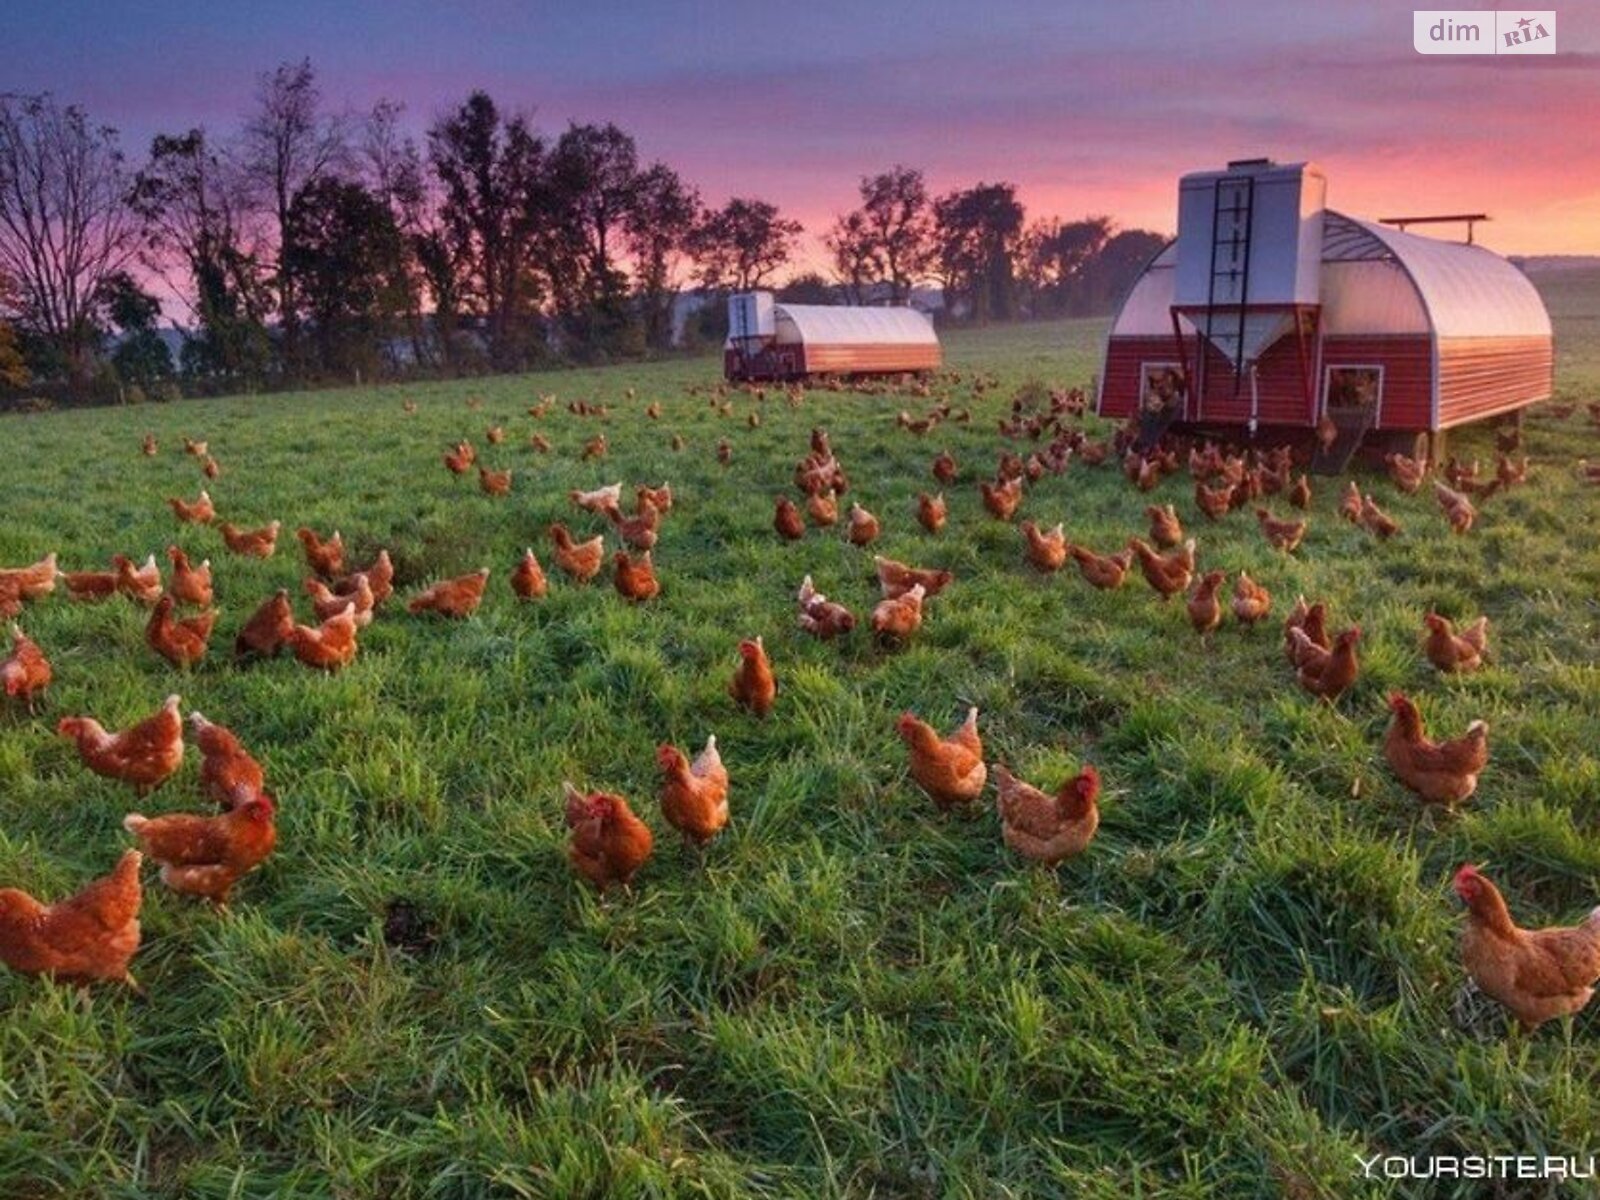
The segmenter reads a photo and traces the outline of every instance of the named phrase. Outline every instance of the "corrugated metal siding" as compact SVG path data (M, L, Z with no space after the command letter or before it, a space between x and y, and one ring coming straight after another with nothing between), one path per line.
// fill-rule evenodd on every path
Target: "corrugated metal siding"
M1425 335L1390 336L1330 336L1323 339L1321 361L1315 379L1319 406L1326 367L1342 365L1380 365L1385 368L1380 428L1427 429L1431 407L1431 340ZM1176 358L1173 338L1169 337L1116 337L1109 339L1101 404L1102 416L1125 418L1137 407L1142 363L1171 362ZM1273 346L1258 364L1259 420L1266 424L1304 426L1315 423L1306 410L1297 351L1292 336ZM1232 373L1227 362L1213 350L1209 356L1207 396L1196 419L1192 400L1186 416L1192 419L1243 424L1251 413L1248 383L1234 397ZM1195 339L1187 338L1185 344L1191 371L1195 361ZM1308 343L1308 353L1315 355L1315 343Z
M1447 428L1513 410L1547 398L1551 393L1553 358L1552 343L1548 337L1441 338L1439 343L1440 399L1439 428Z

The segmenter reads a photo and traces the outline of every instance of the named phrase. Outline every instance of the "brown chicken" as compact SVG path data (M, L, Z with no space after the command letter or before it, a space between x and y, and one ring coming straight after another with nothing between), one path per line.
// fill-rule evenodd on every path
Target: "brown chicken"
M938 534L945 525L947 518L947 506L942 492L932 497L925 493L919 493L917 519L924 529L931 534Z
M580 456L580 461L587 461L606 457L608 450L608 443L604 433L600 433L587 440L583 445Z
M174 666L185 670L202 660L207 652L208 643L218 615L215 609L200 613L193 617L175 620L173 616L176 603L173 597L169 594L162 596L152 611L146 627L146 641L148 646Z
M1232 611L1239 624L1253 625L1267 617L1271 611L1271 596L1267 589L1255 581L1246 572L1241 572L1236 582L1232 598Z
M713 736L708 737L704 750L691 761L672 745L663 744L658 747L657 763L662 773L660 804L664 818L684 836L686 842L702 849L726 826L729 818L729 777Z
M457 444L452 451L446 452L443 456L444 465L456 476L464 475L476 462L476 451L468 441L462 441Z
M123 828L139 841L145 854L161 865L160 879L168 888L181 894L203 898L220 907L226 905L230 892L240 879L269 857L276 844L275 809L272 799L262 792L217 815L178 813L155 817L130 812L123 820Z
M1029 564L1043 572L1050 573L1060 570L1067 558L1067 546L1063 524L1059 523L1051 530L1042 533L1033 521L1025 520L1020 525L1025 541L1025 557Z
M279 590L275 595L263 603L249 619L236 637L234 649L236 658L245 659L252 657L275 657L284 646L290 643L295 624L293 611L286 590Z
M569 502L580 509L602 516L608 509L620 506L621 489L622 485L620 481L611 485L588 491L572 490L568 492Z
M1480 668L1487 649L1488 617L1483 615L1457 633L1448 619L1436 613L1430 612L1424 615L1424 647L1427 658L1439 670L1448 673L1469 672Z
M852 503L849 516L848 539L853 545L864 547L873 543L880 536L881 528L878 518L869 511L857 503Z
M1312 502L1312 490L1307 476L1302 472L1288 490L1288 500L1293 507L1303 510L1309 509Z
M933 461L931 471L936 481L945 486L949 486L954 483L958 475L958 463L948 451L942 451Z
M141 444L141 451L144 456L149 457L155 457L159 451L158 443L153 433L147 433L144 437Z
M1453 889L1469 911L1461 942L1462 965L1481 991L1506 1007L1527 1031L1549 1020L1578 1013L1590 1002L1600 978L1600 907L1592 909L1580 925L1528 930L1516 926L1502 896L1493 883L1471 864L1460 867L1453 880Z
M300 527L295 534L302 545L307 566L322 579L332 580L344 572L344 546L341 534L336 530L330 538L324 541L310 528Z
M264 769L248 752L234 733L226 727L211 722L199 712L192 712L189 719L196 746L201 753L200 785L203 793L225 810L236 808L258 795L266 794Z
M1011 521L1022 499L1022 483L1020 478L1011 478L997 485L986 480L980 481L979 485L985 509L998 520Z
M653 836L648 826L633 813L623 796L605 793L582 794L569 782L564 782L565 818L571 833L569 859L575 869L603 892L615 885L628 887L637 872L650 857L653 849Z
M1516 463L1506 454L1497 455L1496 481L1505 489L1525 483L1528 477L1529 461L1526 455L1521 458L1520 463Z
M1370 495L1363 495L1358 522L1361 526L1381 539L1386 540L1400 532L1400 527L1397 521L1377 505Z
M781 496L776 498L773 525L776 532L781 539L792 541L803 538L805 530L804 521L797 506L787 497Z
M624 599L635 603L648 601L659 595L661 588L653 567L651 554L648 550L631 558L626 552L618 551L613 557L614 572L613 577L614 588Z
M214 481L221 477L221 468L215 459L208 454L202 461L202 472L206 478Z
M908 747L911 776L942 812L975 801L982 792L987 776L982 745L977 728L978 708L971 707L963 723L947 738L941 740L933 729L910 712L903 713L897 724L898 731Z
M393 594L394 567L387 549L380 549L372 564L362 571L354 573L335 583L332 590L338 595L353 596L359 593L363 580L372 594L375 609L379 607Z
M167 698L160 711L121 732L109 733L93 717L64 717L57 726L58 734L75 740L83 764L95 774L132 785L141 797L157 789L177 771L181 764L184 751L182 724L179 715L180 697L173 695Z
M491 444L496 445L503 444L506 435L503 426L492 426L487 429L485 435L487 441Z
M606 508L606 515L612 522L622 542L633 549L647 551L654 548L658 540L660 513L648 500L640 500L640 510L636 515L628 516L615 507Z
M294 624L285 640L299 661L308 666L318 669L336 671L353 661L358 652L355 604L351 600L341 613L323 621L319 627L311 627Z
M1095 836L1099 822L1098 797L1100 789L1099 774L1092 765L1085 765L1077 775L1065 780L1054 797L1014 777L1004 765L996 763L997 804L1005 845L1023 857L1051 868L1083 852Z
M202 524L210 523L215 517L215 509L208 492L202 489L195 501L191 503L175 497L166 500L178 521L183 523Z
M306 578L303 588L312 601L314 614L319 621L324 621L344 611L347 606L354 604L354 618L358 628L365 628L373 622L376 599L365 576L360 574L351 577L355 582L354 590L347 594L338 594L316 578Z
M920 627L922 620L923 601L926 591L922 584L916 584L908 591L896 597L883 599L875 606L871 618L871 623L874 634L883 639L900 641L909 637Z
M277 539L282 522L275 520L266 526L253 530L241 529L228 522L220 522L219 529L229 550L242 556L264 559L272 557L275 552Z
M856 622L855 616L844 606L828 600L826 596L815 589L812 578L808 573L804 578L797 597L799 609L798 622L800 628L823 640L828 640L852 630Z
M0 889L0 961L21 974L49 976L59 981L83 984L99 981L120 982L139 990L128 968L140 945L139 911L142 899L140 876L142 856L138 850L127 850L109 875L96 880L73 896L47 905L15 887Z
M0 595L8 595L15 601L38 601L53 592L59 572L57 566L57 556L53 551L43 559L26 567L0 570ZM20 609L20 605L3 615L13 615Z
M1164 556L1157 553L1149 544L1138 538L1132 538L1127 546L1138 558L1142 572L1148 583L1165 601L1187 589L1193 577L1195 544L1194 539L1189 539L1182 548L1170 552Z
M1097 555L1081 545L1069 544L1067 548L1068 553L1078 566L1081 576L1094 587L1104 590L1112 590L1122 587L1134 558L1134 552L1128 549L1109 556Z
M890 599L904 594L919 584L924 588L926 598L930 599L940 594L955 578L950 571L941 569L915 568L900 562L880 556L874 556L875 571L883 596Z
M1466 495L1447 486L1442 482L1436 479L1434 483L1435 496L1449 523L1453 533L1462 535L1470 529L1476 517L1476 511L1470 500Z
M1276 549L1287 553L1296 550L1303 540L1308 524L1306 520L1291 521L1275 519L1266 508L1256 508L1256 514L1261 531L1271 545Z
M117 592L118 572L62 572L61 577L65 584L70 598L75 601L86 602L97 602L107 599Z
M1214 521L1219 520L1231 511L1232 503L1232 489L1228 487L1216 489L1209 488L1203 483L1197 480L1195 484L1195 500L1198 508L1210 519Z
M740 706L748 709L761 718L768 716L774 707L777 685L765 652L762 637L741 640L738 647L741 661L729 685L729 693Z
M544 598L547 594L548 584L542 567L532 549L528 548L510 577L512 589L519 599L528 600Z
M407 611L414 615L429 612L453 619L463 619L471 616L479 606L483 598L490 572L488 567L471 574L438 582L416 595L408 602Z
M1203 639L1220 626L1224 612L1219 596L1220 589L1227 580L1226 573L1219 570L1213 570L1200 577L1187 597L1186 608L1191 624Z
M185 453L197 458L204 458L208 453L208 441L196 441L186 437L183 440Z
M1352 626L1333 639L1331 650L1315 644L1303 628L1292 629L1289 636L1294 643L1294 656L1299 682L1304 689L1325 700L1334 701L1353 685L1359 673L1359 662L1356 650L1361 634L1359 626Z
M510 494L512 487L512 470L504 470L494 471L480 465L479 470L480 489L484 494L495 497L502 497Z
M549 526L549 534L555 546L554 559L556 566L576 582L585 583L591 580L599 573L604 561L604 540L602 534L581 543L575 542L565 525L559 522Z
M1416 460L1397 453L1389 453L1384 459L1390 478L1403 493L1413 494L1419 490L1427 474L1427 464L1425 460Z
M1342 492L1338 512L1342 518L1356 524L1360 523L1362 511L1362 494L1355 481L1351 480L1347 485L1346 489Z
M670 483L664 482L658 489L642 485L636 488L636 513L644 516L647 503L655 509L659 515L664 516L670 513L673 507L673 496Z
M824 492L808 494L806 501L806 511L813 524L819 527L830 527L838 522L838 505L835 493L831 489Z
M142 605L149 606L156 604L164 593L160 572L153 555L149 556L144 564L137 568L124 555L116 555L111 559L117 575L117 590Z
M1298 670L1300 640L1294 636L1298 630L1310 644L1323 651L1331 651L1332 641L1326 630L1326 605L1320 601L1309 606L1303 596L1299 596L1284 625L1285 655L1290 664Z
M10 700L19 700L27 705L31 714L35 710L35 697L52 683L52 669L48 660L37 644L24 634L20 627L14 623L11 627L12 647L10 655L0 665L0 688Z
M1150 541L1159 549L1170 549L1179 545L1184 541L1184 534L1180 523L1172 504L1162 506L1146 506L1145 513L1149 521Z
M1476 789L1478 777L1488 760L1487 724L1480 720L1472 721L1463 737L1438 743L1427 736L1422 718L1414 703L1402 693L1393 692L1388 701L1392 717L1384 743L1384 757L1399 780L1425 802L1453 807L1470 797Z
M212 574L210 560L204 560L199 567L193 567L185 553L180 547L173 545L168 548L167 554L173 568L169 588L171 595L179 602L201 608L209 607L213 600Z

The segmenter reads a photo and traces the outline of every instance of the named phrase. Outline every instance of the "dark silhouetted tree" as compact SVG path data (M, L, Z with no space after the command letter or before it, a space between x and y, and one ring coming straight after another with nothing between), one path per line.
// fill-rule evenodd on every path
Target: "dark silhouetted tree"
M964 307L968 318L979 325L1014 316L1016 259L1026 213L1016 197L1014 184L981 184L943 196L934 205L936 257L948 304L954 311Z
M691 243L701 285L712 292L747 291L763 286L775 272L789 261L803 227L798 222L781 217L775 205L758 199L734 198L721 208L706 214L693 234Z
M680 288L680 271L702 210L699 194L666 165L658 162L639 175L634 204L624 224L628 249L634 265L634 286L643 327L645 345L651 349L664 349L672 342L674 308Z
M125 203L127 180L115 130L93 124L81 107L59 107L49 96L0 96L0 268L15 288L14 319L25 339L40 346L51 363L77 388L87 383L94 371L101 332L96 323L96 309L105 283L132 259L137 249L137 221Z

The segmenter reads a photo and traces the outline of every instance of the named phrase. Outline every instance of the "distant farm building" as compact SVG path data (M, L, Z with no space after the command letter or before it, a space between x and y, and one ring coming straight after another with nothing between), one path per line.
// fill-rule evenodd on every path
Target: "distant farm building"
M909 307L869 307L787 304L776 301L770 292L734 294L729 300L729 334L725 347L725 374L729 380L789 380L815 375L862 375L933 371L942 363L940 344L929 316Z
M1315 427L1325 414L1340 430L1333 470L1341 466L1368 436L1395 448L1438 452L1445 429L1514 412L1551 395L1554 351L1549 317L1535 288L1515 265L1479 246L1424 237L1324 209L1325 178L1315 165L1248 160L1180 180L1178 236L1151 262L1128 293L1109 334L1097 403L1100 415L1117 418L1140 413L1149 438L1171 424L1228 435L1289 434Z

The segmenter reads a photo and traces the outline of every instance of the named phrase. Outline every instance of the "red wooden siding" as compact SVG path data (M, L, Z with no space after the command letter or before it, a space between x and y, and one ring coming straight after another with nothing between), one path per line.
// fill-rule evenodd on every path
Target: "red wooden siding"
M1379 426L1383 428L1427 429L1431 410L1431 340L1425 333L1387 336L1329 336L1322 339L1319 363L1315 338L1306 342L1319 412L1327 366L1379 365L1385 369ZM1269 349L1257 366L1258 419L1265 425L1310 426L1316 419L1306 404L1297 347L1293 336L1286 336ZM1175 362L1177 355L1172 337L1117 337L1109 340L1101 405L1101 414L1113 418L1127 417L1137 407L1142 363ZM1209 422L1245 424L1250 415L1251 399L1248 381L1234 394L1233 370L1213 348L1208 347L1206 393L1197 413L1191 396L1185 418ZM1190 369L1194 371L1196 338L1185 338L1185 351Z
M1553 353L1551 340L1542 337L1442 338L1439 345L1440 381L1440 428L1447 428L1523 407L1551 395Z

